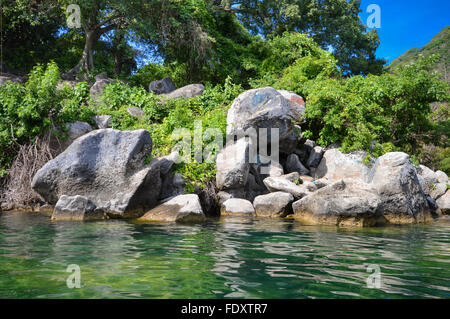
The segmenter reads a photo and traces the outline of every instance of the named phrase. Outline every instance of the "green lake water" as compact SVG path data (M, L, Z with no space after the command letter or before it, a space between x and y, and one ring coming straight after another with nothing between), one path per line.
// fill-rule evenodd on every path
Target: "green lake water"
M431 225L361 229L339 229L332 227L309 227L292 220L227 219L211 220L201 225L146 224L117 220L94 222L54 222L48 217L31 213L0 213L0 298L396 298L450 298L450 219L444 219ZM70 289L66 283L68 276L67 267L72 264L79 265L81 272L81 287ZM368 288L368 265L380 266L381 288Z

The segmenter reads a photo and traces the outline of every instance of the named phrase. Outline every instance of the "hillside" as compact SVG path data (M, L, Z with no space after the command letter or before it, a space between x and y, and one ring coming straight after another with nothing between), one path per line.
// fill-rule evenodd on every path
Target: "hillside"
M449 81L450 79L450 70L449 66L450 58L450 26L447 26L440 32L435 36L432 39L428 44L421 48L413 48L407 51L402 55L396 59L389 65L388 69L394 71L400 67L411 63L417 60L421 55L425 56L429 56L433 54L439 54L441 57L436 65L435 70L441 73L444 80Z

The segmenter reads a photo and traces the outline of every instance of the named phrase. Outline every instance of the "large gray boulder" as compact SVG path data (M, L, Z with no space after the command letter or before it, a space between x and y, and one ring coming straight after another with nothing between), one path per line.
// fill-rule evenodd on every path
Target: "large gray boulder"
M175 90L166 95L166 98L172 99L177 98L192 98L198 96L202 94L205 88L203 84L192 84L185 86Z
M219 190L236 189L242 188L246 185L250 169L250 165L248 155L251 142L246 140L244 137L233 143L225 146L218 155L216 159L216 184Z
M292 213L292 209L291 205L294 200L293 195L283 192L276 192L268 194L257 196L254 201L253 204L255 211L256 216L261 217L284 217Z
M370 181L382 201L380 209L386 219L393 224L403 224L420 222L424 222L430 219L430 212L426 197L419 182L414 165L411 162L408 154L400 152L392 152L379 157L376 161L371 174Z
M231 198L227 200L221 205L221 216L253 216L255 213L254 207L250 201L243 199L235 198Z
M343 154L338 148L326 150L319 165L315 173L318 179L324 178L332 182L335 182L344 179L354 178L359 179L364 182L369 182L371 167L367 166L363 162L367 155L367 153L361 151ZM372 164L374 164L373 160Z
M304 99L300 96L293 92L285 90L278 90L279 93L286 99L291 102L298 105L297 106L296 108L291 108L294 113L295 118L297 122L300 122L304 120L305 104Z
M106 218L105 217L103 210L97 208L94 203L85 197L77 195L75 196L70 196L62 195L59 199L54 209L52 216L52 220L78 221L97 220Z
M93 130L90 124L85 122L77 121L73 123L66 123L65 126L66 130L64 132L58 128L53 127L52 133L50 141L50 146L53 150L57 150L57 153L61 153L68 147L78 138L92 131Z
M265 87L246 91L237 97L234 101L228 112L227 119L227 134L233 135L251 128L255 129L259 134L259 129L266 128L270 134L270 129L275 128L279 129L279 139L280 151L284 151L281 147L287 139L296 145L297 139L293 137L295 121L301 120L298 118L303 111L299 105L286 99L276 90L270 87ZM290 148L288 144L284 146ZM270 138L267 142L270 143Z
M180 195L156 207L149 211L138 220L141 221L152 221L167 222L190 223L195 223L204 222L206 218L203 212L198 195L194 194L188 194L186 195Z
M165 77L164 79L160 80L152 81L149 86L149 91L159 95L162 94L167 94L172 92L177 89L175 85L170 77Z
M111 217L124 218L138 217L155 205L160 193L161 182L159 169L159 165L145 165L145 160L151 155L152 147L152 140L147 130L121 131L111 129L95 130L79 138L68 147L65 151L42 167L33 178L32 187L46 201L51 204L55 204L62 195L74 196L79 195L87 198Z
M294 218L307 225L323 225L360 227L373 226L377 224L380 218L379 208L381 201L375 190L370 185L357 180L353 179L347 181L341 180L318 190L310 195L298 201L293 203Z
M436 203L442 214L446 215L450 215L450 192L448 189L447 192L442 196L436 200Z
M423 165L420 165L417 169L416 167L417 174L419 178L419 181L425 194L430 194L433 188L433 186L439 182L437 177L434 171L427 167Z

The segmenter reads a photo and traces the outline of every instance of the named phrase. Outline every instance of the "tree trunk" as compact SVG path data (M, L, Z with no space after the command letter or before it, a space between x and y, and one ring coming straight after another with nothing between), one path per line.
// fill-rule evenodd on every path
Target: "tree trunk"
M79 74L82 69L86 70L88 76L90 71L94 69L93 51L96 44L99 38L98 32L96 30L86 31L85 42L85 46L80 60L77 65L64 75L64 79L69 80L74 80L76 75Z

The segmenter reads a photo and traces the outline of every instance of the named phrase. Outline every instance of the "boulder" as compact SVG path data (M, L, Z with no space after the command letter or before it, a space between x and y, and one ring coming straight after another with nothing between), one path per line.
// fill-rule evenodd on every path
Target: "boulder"
M372 168L362 163L368 154L362 151L343 154L338 148L326 150L315 173L317 179L324 178L332 182L335 182L344 179L356 178L364 182L369 182L369 176ZM372 165L375 164L373 160Z
M297 172L301 175L308 175L310 172L301 162L297 154L292 154L288 156L285 166L286 166L286 170L288 173Z
M380 199L371 185L362 182L358 180L351 180L347 181L341 180L318 190L310 195L300 200L293 203L294 218L307 225L356 226L354 227L373 226L378 223L380 216L378 209L381 203Z
M162 94L167 94L172 92L177 89L175 85L170 77L165 77L164 79L155 81L152 81L149 86L149 91L159 95Z
M243 199L235 198L231 198L227 200L221 205L221 216L253 216L255 213L254 207L250 201Z
M445 183L439 183L434 185L429 195L434 199L436 200L440 197L446 193L447 189L447 184Z
M138 220L141 221L153 221L168 222L191 223L197 223L204 222L206 218L202 210L199 198L196 194L189 194L185 195L179 195L149 211Z
M103 129L110 128L111 126L111 121L112 117L109 115L97 115L93 116L93 119L99 129Z
M92 127L86 122L77 121L73 123L65 123L66 131L62 132L59 128L52 128L59 135L65 138L58 138L53 134L51 138L50 143L51 148L59 151L56 153L61 153L68 147L78 138L92 131Z
M314 141L310 140L306 140L304 143L299 146L298 145L294 151L294 153L298 155L301 162L306 163L308 160L311 152L316 145L316 144Z
M294 115L296 121L300 122L304 120L305 104L304 99L300 96L293 92L292 92L285 90L278 90L279 93L286 99L295 104L297 104L297 108L293 108Z
M166 95L166 97L170 99L179 98L192 98L198 96L202 94L205 88L203 84L192 84L180 88L173 91Z
M232 144L226 145L217 156L216 161L216 184L219 190L236 189L243 188L246 184L250 169L250 165L248 157L249 148L251 143L244 138L242 138Z
M97 208L94 203L87 198L83 196L75 195L77 196L70 196L62 195L59 199L54 209L52 216L52 220L84 221L91 220L95 220L104 219L105 217L103 210Z
M298 185L282 176L280 177L269 177L264 179L264 183L270 192L279 192L279 191L288 193L293 195L297 199L299 199L309 195L312 192L304 185Z
M409 155L401 152L394 152L383 155L377 159L373 168L369 179L372 185L381 199L380 210L385 218L392 224L404 224L420 222L426 222L430 217L428 204L424 193L418 179L414 165L410 161Z
M116 80L109 78L105 72L103 72L96 76L96 81L90 89L90 93L92 98L96 101L100 95L101 95L103 90L107 84L117 82Z
M143 118L145 114L143 110L138 107L128 107L127 110L128 114L135 117L139 119L141 119Z
M439 170L435 172L435 174L437 178L439 183L448 183L449 179L446 173L442 171Z
M22 78L21 77L10 74L4 74L3 72L1 76L0 74L0 86L4 85L5 84L9 81L13 83L22 83L24 82Z
M233 135L251 128L256 129L258 134L260 129L265 127L270 135L270 129L275 128L279 128L279 138L280 152L284 151L281 146L286 147L290 145L284 145L286 141L290 141L296 146L297 142L297 138L293 138L294 126L297 113L301 112L299 105L286 99L277 91L270 87L265 87L246 91L237 97L230 108L227 115L227 135ZM270 139L267 140L270 144Z
M291 205L294 200L293 195L283 192L276 192L268 194L259 196L257 196L254 201L253 204L255 211L256 216L261 217L284 217L292 213L292 209Z
M319 146L315 146L311 151L307 162L307 166L310 168L314 168L318 167L321 161L324 151L324 149L323 148Z
M273 160L269 157L258 155L257 163L253 165L255 166L255 168L259 174L265 178L265 177L274 176L272 177L280 176L284 174L284 170L282 166L279 162Z
M127 218L140 216L155 205L160 193L161 182L159 169L159 165L145 165L146 158L151 155L152 141L149 132L145 130L123 131L108 129L104 129L91 132L79 138L62 153L39 170L33 178L32 187L47 202L54 205L62 195L74 196L78 195L86 197L111 217Z
M445 194L436 200L436 203L439 208L440 212L445 215L450 215L450 191L447 191Z
M164 202L176 196L184 194L185 182L181 174L172 174L168 173L166 174L161 174L162 183L161 186L161 192L159 198L162 202Z
M419 181L425 194L430 194L431 190L432 190L434 185L438 183L438 179L435 173L429 168L423 165L420 165L417 169L416 167L417 174L419 178Z

